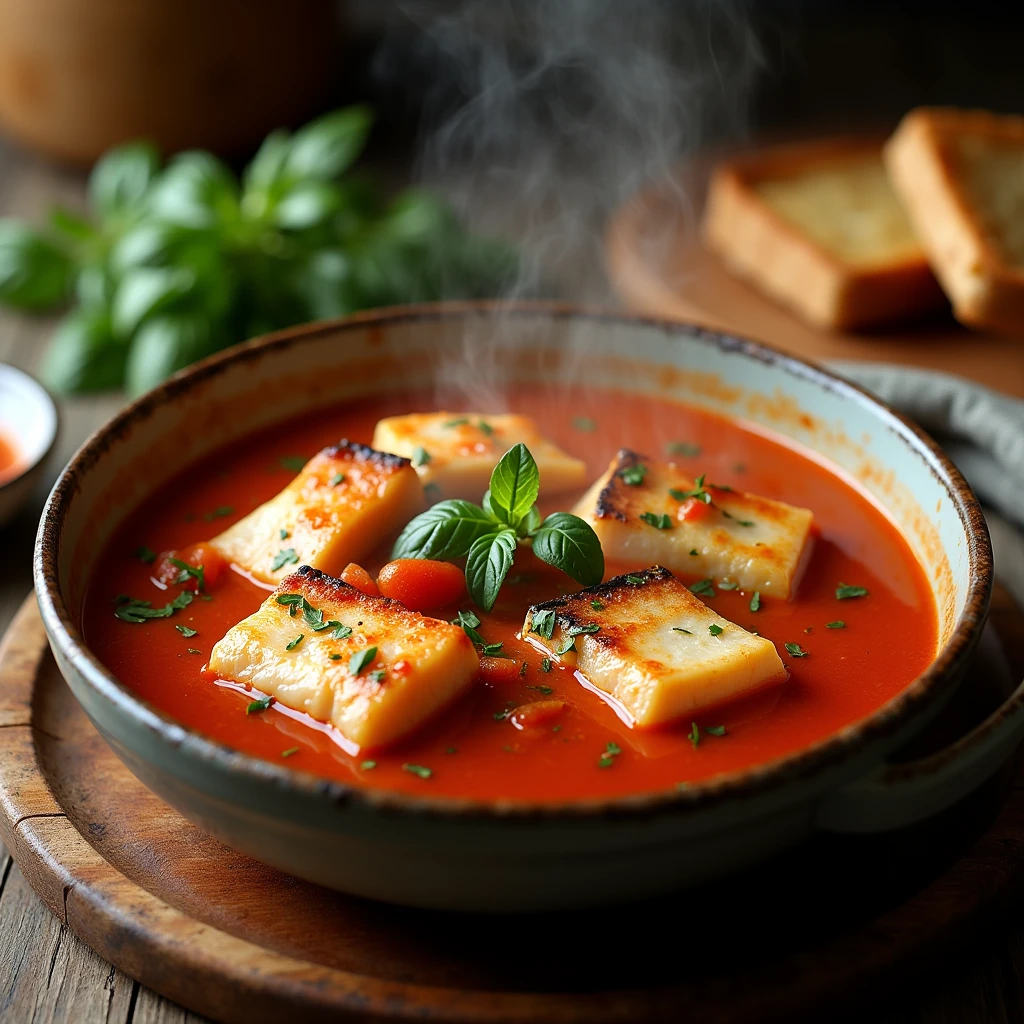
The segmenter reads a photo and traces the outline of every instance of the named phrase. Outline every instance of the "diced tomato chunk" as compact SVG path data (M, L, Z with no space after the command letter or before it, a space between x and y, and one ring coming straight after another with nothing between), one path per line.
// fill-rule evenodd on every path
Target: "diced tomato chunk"
M511 659L486 656L481 656L479 666L476 675L477 680L484 683L497 684L506 684L516 681L520 676L521 666L519 662Z
M714 507L696 498L687 498L680 506L677 512L677 520L689 522L701 522L710 518L714 513Z
M410 558L392 561L383 567L378 576L378 585L383 595L399 601L412 610L421 611L439 608L457 602L465 592L465 579L463 570L453 563L435 560Z
M167 586L179 582L183 570L172 562L172 558L197 568L202 566L204 583L207 588L213 587L228 567L228 562L213 546L205 542L200 542L175 551L162 552L156 561L153 576ZM198 588L198 580L193 577L186 581L190 590Z
M349 563L340 575L341 580L347 583L368 596L380 596L380 590L370 574L367 570L355 563Z
M564 712L566 705L564 701L555 699L550 699L527 703L515 709L511 717L511 722L516 728L521 730L545 726Z

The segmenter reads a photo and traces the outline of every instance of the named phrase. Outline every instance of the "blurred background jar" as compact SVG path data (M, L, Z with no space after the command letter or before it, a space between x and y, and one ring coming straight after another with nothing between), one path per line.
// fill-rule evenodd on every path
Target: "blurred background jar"
M128 138L146 137L166 153L197 146L228 155L251 150L268 131L280 125L299 123L321 107L331 83L337 41L338 5L327 0L0 0L0 128L24 145L65 161L90 164L107 148Z

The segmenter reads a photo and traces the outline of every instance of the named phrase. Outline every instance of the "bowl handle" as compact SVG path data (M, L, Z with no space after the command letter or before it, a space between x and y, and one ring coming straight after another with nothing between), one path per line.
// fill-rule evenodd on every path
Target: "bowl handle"
M965 735L941 750L914 761L886 764L870 775L827 796L816 810L816 826L826 831L846 833L869 833L891 830L922 820L947 808L972 791L991 776L1010 755L1024 737L1024 685L1022 681L991 715ZM979 648L985 653L977 662L986 669L1005 675L1008 683L1003 692L1012 687L1012 678L1004 655L992 628L988 626L980 639Z

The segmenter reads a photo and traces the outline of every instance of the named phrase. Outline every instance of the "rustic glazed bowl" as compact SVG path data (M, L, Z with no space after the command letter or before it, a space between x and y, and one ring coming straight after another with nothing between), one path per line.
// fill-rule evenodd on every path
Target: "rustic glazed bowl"
M891 827L945 806L984 778L1012 750L1024 721L1021 692L952 751L909 766L887 768L887 758L928 721L961 680L982 628L992 583L991 549L980 507L958 472L927 437L857 388L821 370L756 344L681 324L546 305L457 304L392 309L304 327L246 344L185 371L134 403L86 442L57 482L41 520L34 573L42 614L57 663L93 723L132 771L177 810L226 843L293 874L345 891L404 904L451 909L521 911L624 901L691 885L767 856L805 837L820 824L841 829ZM580 380L675 399L758 423L820 453L872 494L899 526L926 569L939 613L940 650L929 670L872 716L782 760L699 782L681 791L580 801L557 807L450 799L353 788L244 755L182 726L117 682L84 643L79 627L86 585L103 544L131 510L190 462L269 424L359 397L439 380L476 400L515 379L544 387Z

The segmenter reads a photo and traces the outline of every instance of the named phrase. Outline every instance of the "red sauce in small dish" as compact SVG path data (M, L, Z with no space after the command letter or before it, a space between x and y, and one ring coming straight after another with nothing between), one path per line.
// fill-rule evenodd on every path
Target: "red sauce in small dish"
M9 439L0 432L0 485L17 475L21 468L21 460L17 449Z
M267 592L232 570L222 574L209 601L197 600L173 617L136 626L112 614L118 593L163 604L169 598L152 580L153 567L135 554L143 546L155 552L182 547L214 535L279 491L294 474L293 463L344 437L369 444L378 418L434 407L429 393L394 395L356 402L275 427L199 463L158 492L117 531L90 584L83 623L86 640L108 668L139 696L200 733L253 755L354 785L458 797L556 802L589 797L650 792L771 761L808 746L869 715L906 688L933 660L937 643L937 611L924 572L903 537L880 509L851 483L805 452L741 423L649 396L570 387L557 393L523 387L507 394L508 408L532 416L547 436L586 462L594 479L620 446L661 458L668 442L684 441L700 454L672 458L717 482L812 509L820 534L794 600L762 598L759 611L750 611L750 593L720 590L708 601L721 615L774 641L791 675L787 683L719 711L696 716L701 738L693 744L690 722L654 731L631 730L602 699L565 670L541 671L541 653L517 637L528 604L578 589L570 579L522 551L492 613L481 615L480 633L527 667L524 675L488 685L482 683L399 747L384 753L346 753L326 728L276 704L260 714L245 714L252 695L208 678L203 669L213 644L266 598ZM562 699L567 707L542 728L520 729L509 708L544 699ZM839 582L867 587L868 597L837 600ZM365 562L374 573L389 559L384 548ZM571 508L574 494L540 509ZM430 768L428 779L403 769L403 764ZM806 658L786 654L785 643L799 644ZM642 567L609 564L607 576ZM451 620L458 604L434 613ZM611 742L621 753L603 758ZM197 630L187 638L175 626Z

